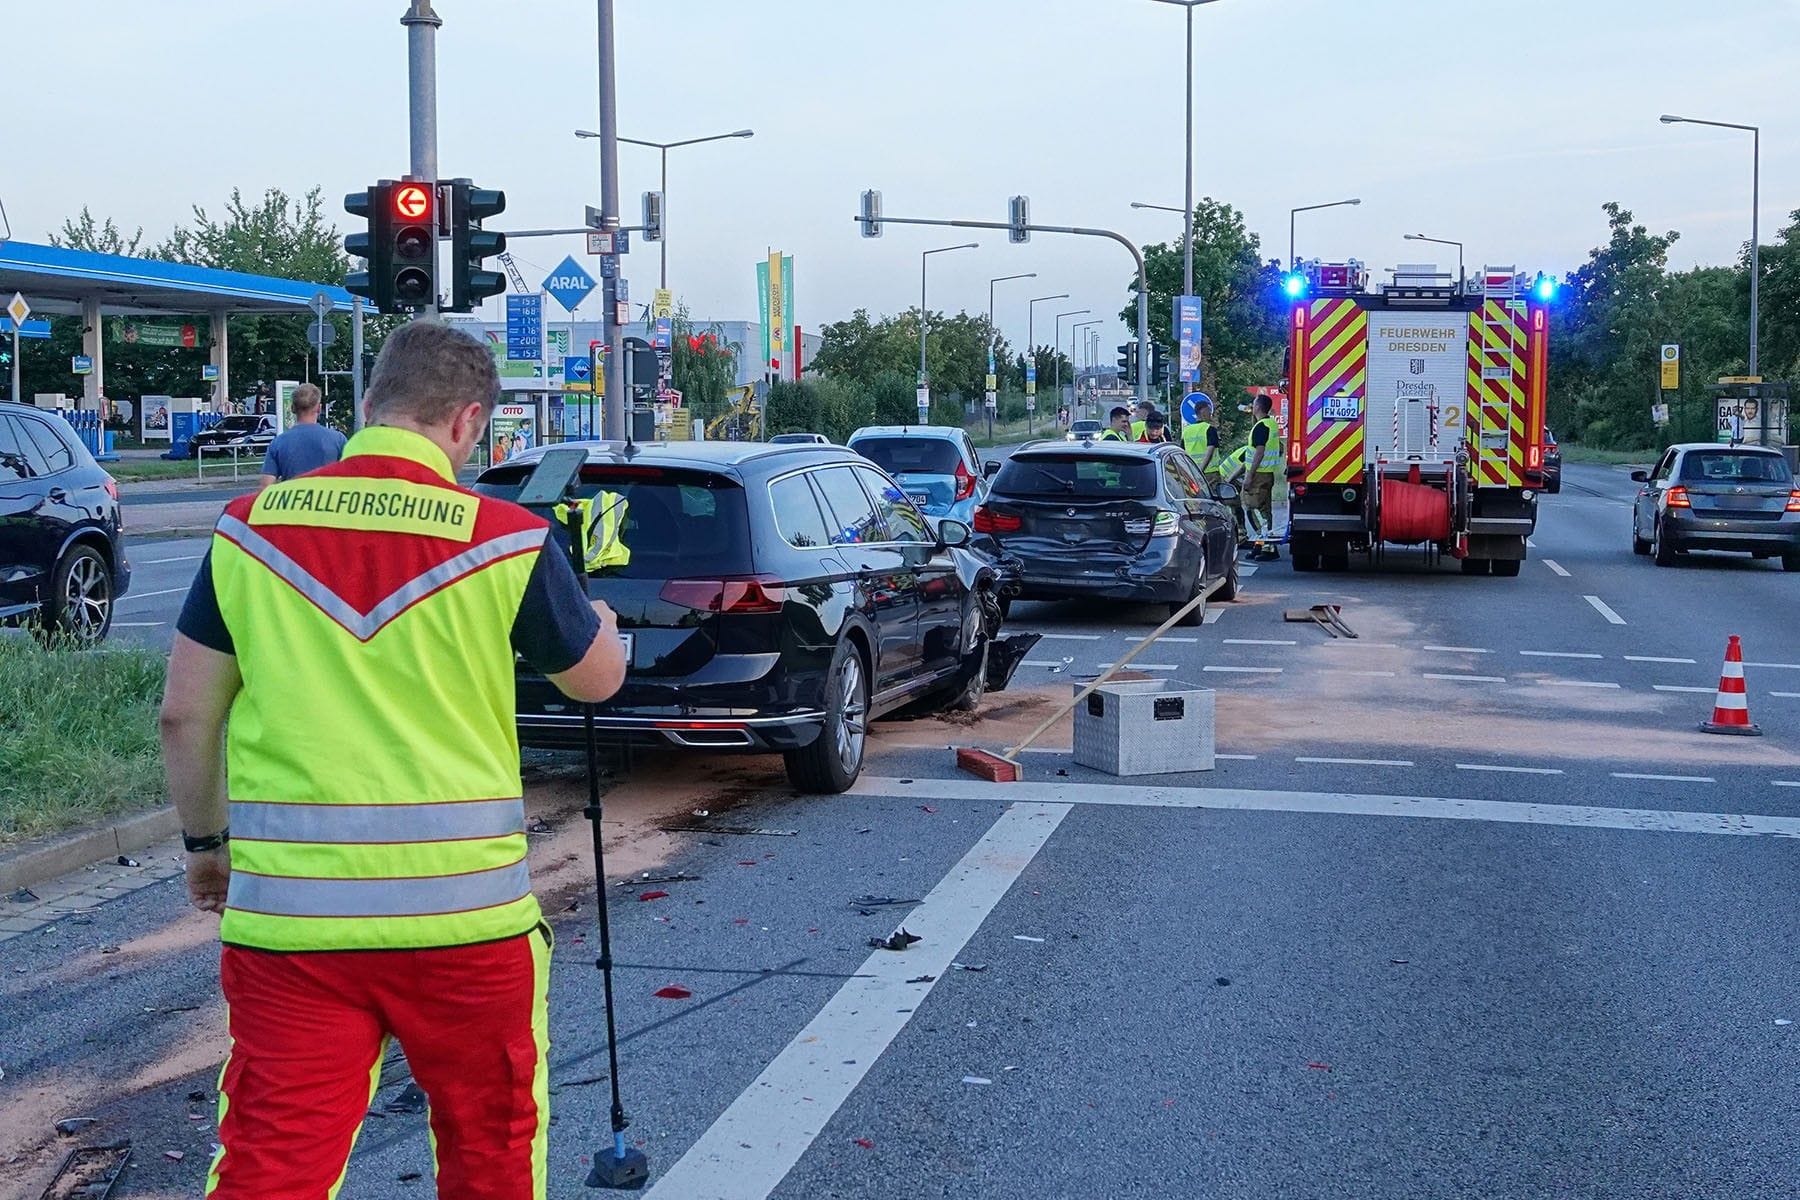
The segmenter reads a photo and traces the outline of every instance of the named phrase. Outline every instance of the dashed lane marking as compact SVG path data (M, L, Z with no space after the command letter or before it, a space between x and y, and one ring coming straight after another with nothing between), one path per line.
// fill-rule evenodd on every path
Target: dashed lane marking
M1553 559L1543 559L1542 561L1547 568L1560 577L1567 578L1571 577L1569 572Z
M852 796L903 797L929 795L934 799L987 803L1100 805L1447 819L1632 831L1800 838L1800 817L1753 814L1651 810L1582 805L1398 795L1248 790L1208 787L1152 787L1061 782L989 783L964 778L923 778L914 783L865 777L851 791ZM909 974L920 961L877 951L889 962L904 961ZM819 1059L836 1058L835 1047L820 1047ZM1547 774L1562 774L1549 769L1517 768ZM908 928L921 933L910 918Z
M1626 625L1626 621L1607 605L1597 595L1585 595L1584 599L1611 624L1618 625Z
M1370 642L1359 639L1340 639L1321 643L1322 645L1333 646L1356 647L1368 649L1400 649L1397 643Z
M1560 769L1489 764L1454 763L1455 769L1476 772L1507 773L1542 775L1563 775L1564 771Z
M1800 788L1800 781L1776 780L1771 781L1774 786L1788 788Z
M1747 668L1800 670L1800 664L1790 663L1762 662L1746 662L1742 664Z
M1650 656L1624 655L1623 658L1627 661L1643 663L1695 665L1697 661L1691 658Z
M1533 538L1527 537L1527 547L1533 549L1538 548Z
M1773 697L1782 698L1800 698L1800 692L1773 691L1768 694ZM1711 689L1701 689L1704 690L1713 690Z
M1366 766L1379 767L1412 767L1416 764L1411 760L1395 760L1297 756L1294 762L1306 764Z
M1715 687L1699 686L1661 685L1653 685L1653 690L1661 692L1705 694L1715 692Z
M1073 805L1023 799L1019 790L1035 785L1012 784L1013 792L989 797L1012 802L982 837L907 916L908 929L924 939L903 956L877 949L814 1017L648 1191L671 1200L678 1197L725 1196L761 1200L772 1194L929 996L937 980L949 977L951 965L1052 835ZM908 795L896 780L863 780L861 795Z
M1493 652L1489 649L1460 646L1432 645L1424 645L1420 649L1430 652L1464 653L1477 654L1488 654Z
M1622 685L1616 682L1579 680L1549 679L1538 679L1537 683L1547 686L1619 689Z
M1162 643L1191 644L1197 643L1199 639L1195 637L1179 636L1170 636L1166 635L1157 640Z
M1215 753L1214 759L1240 761L1253 761L1257 760L1258 756L1253 754L1237 754Z
M1044 633L1040 635L1044 640L1098 641L1102 639L1102 635L1094 634Z
M1142 663L1133 661L1125 665L1128 669L1154 671L1176 671L1181 668L1176 664ZM1105 670L1110 669L1118 664L1106 664L1100 669Z
M168 622L133 622L119 621L115 620L112 624L111 628L152 628L163 627Z
M1612 778L1632 780L1695 783L1716 783L1716 779L1712 777L1626 772L1610 772Z
M200 560L204 555L190 555L143 561L134 565L141 566L152 566Z
M1370 677L1393 678L1397 673L1393 671L1371 670L1357 670L1326 668L1323 673L1346 675L1360 677Z
M1222 643L1233 645L1284 646L1297 646L1297 640L1261 639L1225 638Z
M1562 652L1531 650L1521 650L1519 655L1530 657L1579 659L1598 660L1603 658L1603 654L1588 652Z
M1422 674L1423 678L1439 680L1503 684L1507 682L1504 677L1480 675L1451 673L1435 673L1427 672Z
M1208 664L1202 668L1203 672L1268 674L1281 673L1285 668L1276 667L1230 666L1224 665Z
M1207 610L1204 615L1203 620L1203 625L1212 625L1217 623L1224 614L1225 609L1217 607L1212 607Z
M130 593L119 599L118 604L130 603L134 601L168 595L184 593L190 590L187 586L144 592L138 592Z

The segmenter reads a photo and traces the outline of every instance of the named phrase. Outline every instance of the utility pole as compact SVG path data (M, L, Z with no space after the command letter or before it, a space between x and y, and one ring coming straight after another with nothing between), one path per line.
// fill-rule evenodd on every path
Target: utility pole
M415 180L429 184L435 197L438 172L435 53L436 32L443 22L433 10L429 0L413 0L401 20L408 36L408 80L410 175ZM434 315L438 312L438 297L434 295L429 309L421 310L417 316ZM433 241L433 280L437 278L435 267L438 246ZM439 215L433 210L433 223Z
M597 0L597 47L601 197L601 228L616 235L621 223L618 177L618 129L616 103L616 46L614 32L614 0ZM603 370L594 370L594 375L605 382L604 435L611 440L623 440L627 429L629 397L624 395L622 333L617 321L617 275L603 276L602 339L608 348Z

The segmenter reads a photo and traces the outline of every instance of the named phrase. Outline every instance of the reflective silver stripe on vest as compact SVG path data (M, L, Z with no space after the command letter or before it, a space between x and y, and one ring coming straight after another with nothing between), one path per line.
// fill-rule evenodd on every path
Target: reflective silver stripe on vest
M460 577L501 558L544 546L550 534L546 529L524 530L483 542L418 575L381 600L365 615L357 611L317 578L244 521L226 514L220 518L216 529L364 643L369 640L387 624L413 604Z
M397 844L501 837L524 833L524 812L521 798L465 802L376 805L306 804L232 801L230 808L230 827L235 839L326 844Z
M228 887L227 906L244 912L275 916L357 918L445 915L499 906L524 898L529 892L529 874L525 860L507 866L463 875L398 879L330 879L279 877L232 871Z

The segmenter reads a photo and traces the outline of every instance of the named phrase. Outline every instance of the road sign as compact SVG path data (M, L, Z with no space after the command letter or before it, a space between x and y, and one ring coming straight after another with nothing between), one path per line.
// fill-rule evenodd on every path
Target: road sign
M622 277L617 279L615 287L615 295L618 302L625 303L629 303L629 281Z
M82 355L76 355L71 358L71 373L78 375L92 374L94 366L93 357Z
M1680 385L1680 346L1676 344L1663 344L1661 348L1660 363L1660 389L1665 390L1678 390Z
M334 344L337 339L335 327L328 321L322 319L311 323L307 327L307 339L310 346L321 348Z
M673 306L672 289L658 287L655 292L652 307L652 316L657 318L672 316Z
M563 390L573 392L592 392L592 360L586 356L565 356L562 361L563 375Z
M607 279L617 278L619 266L617 257L612 255L603 255L599 260L600 276Z
M51 335L51 328L49 320L45 319L28 320L16 327L18 336L23 339L48 339ZM0 334L12 334L15 328L9 317L0 317Z
M507 360L512 361L536 361L542 356L543 308L541 295L523 295L511 294L506 297L506 332Z
M1199 391L1191 391L1182 399L1180 411L1183 424L1194 424L1198 419L1198 406L1203 403L1208 405L1212 403L1211 399L1206 393Z
M30 305L21 294L15 293L7 305L5 310L12 320L15 327L22 327L31 311Z
M210 382L216 382L220 377L220 367L216 364L204 364L201 369L201 377L203 381Z
M594 231L586 234L586 252L593 256L612 255L613 237L610 233Z
M315 294L309 302L309 306L316 316L323 319L334 309L334 302L329 294L321 291Z
M555 299L571 314L579 304L596 286L595 281L571 256L567 256L560 265L547 276L540 288Z

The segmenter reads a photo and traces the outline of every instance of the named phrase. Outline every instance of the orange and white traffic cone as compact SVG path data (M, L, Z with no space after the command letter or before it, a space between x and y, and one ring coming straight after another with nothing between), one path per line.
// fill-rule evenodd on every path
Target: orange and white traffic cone
M1704 732L1735 735L1758 736L1763 732L1749 720L1740 638L1730 634L1725 655L1712 718L1700 724L1699 728Z

